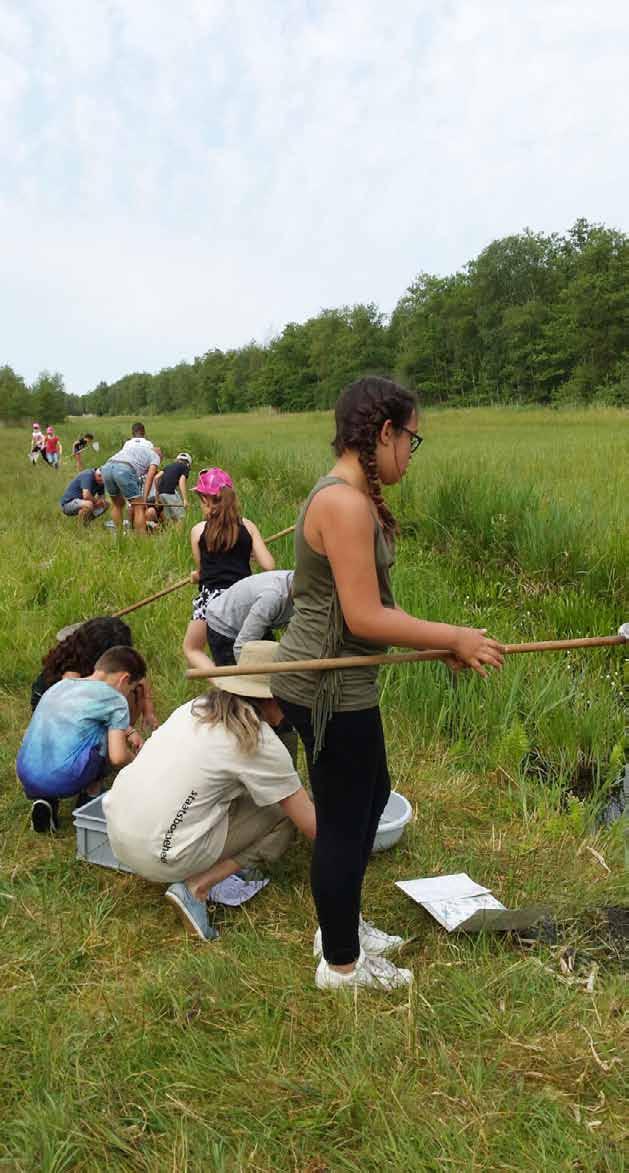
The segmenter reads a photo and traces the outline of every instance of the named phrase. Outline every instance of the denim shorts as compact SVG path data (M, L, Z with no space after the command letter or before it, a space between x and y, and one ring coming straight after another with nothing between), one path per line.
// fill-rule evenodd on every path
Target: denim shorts
M139 497L141 493L139 480L133 468L129 464L110 460L101 469L107 493L113 497L123 497L128 500Z

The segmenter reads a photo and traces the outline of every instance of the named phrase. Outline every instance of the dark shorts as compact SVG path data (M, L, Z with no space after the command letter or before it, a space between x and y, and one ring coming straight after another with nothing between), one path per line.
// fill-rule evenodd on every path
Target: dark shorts
M208 625L207 630L207 639L215 665L219 667L229 665L235 665L236 661L234 655L234 639L231 639L213 630Z

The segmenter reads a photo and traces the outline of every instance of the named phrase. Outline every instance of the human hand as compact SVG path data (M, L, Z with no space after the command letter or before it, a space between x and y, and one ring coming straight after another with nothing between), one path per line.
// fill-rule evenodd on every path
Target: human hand
M134 754L137 754L142 747L144 743L143 739L139 733L133 728L127 736L127 741L130 748Z
M456 659L462 666L470 668L486 678L488 666L500 670L504 661L503 646L496 640L487 636L486 629L478 629L459 627L454 629L455 633L451 646L451 651Z
M464 669L468 666L453 654L447 653L442 656L441 659L454 674Z
M190 575L190 580L192 584L198 583L200 578L200 574L199 570L193 570Z

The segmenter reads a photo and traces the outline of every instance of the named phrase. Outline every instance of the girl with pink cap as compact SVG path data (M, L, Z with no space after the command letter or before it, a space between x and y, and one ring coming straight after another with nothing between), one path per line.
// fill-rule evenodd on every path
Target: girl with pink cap
M202 469L193 491L198 494L204 520L192 527L190 537L192 553L196 568L191 575L191 581L199 584L199 593L193 601L192 616L184 638L183 650L189 667L207 668L213 665L205 650L207 635L206 611L209 600L251 573L250 561L253 557L262 570L275 570L275 561L263 540L255 524L241 515L238 499L230 475L220 468ZM213 649L216 661L220 663L220 648Z

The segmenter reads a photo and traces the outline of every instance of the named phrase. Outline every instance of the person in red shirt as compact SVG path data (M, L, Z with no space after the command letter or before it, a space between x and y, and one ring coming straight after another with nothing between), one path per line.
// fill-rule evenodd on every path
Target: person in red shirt
M62 446L60 440L52 426L48 426L46 430L45 449L45 458L49 464L58 470L60 464L62 453Z

